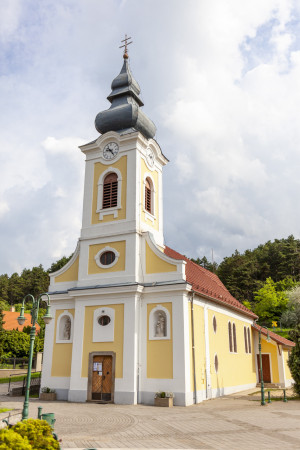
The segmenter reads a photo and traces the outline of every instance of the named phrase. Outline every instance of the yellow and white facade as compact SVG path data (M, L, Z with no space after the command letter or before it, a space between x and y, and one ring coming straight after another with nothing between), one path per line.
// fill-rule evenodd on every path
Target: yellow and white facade
M253 316L249 311L216 299L209 293L195 290L189 276L186 258L173 258L166 252L163 235L163 204L162 171L168 161L155 140L135 127L107 130L96 140L80 147L86 158L82 227L77 246L72 258L62 269L50 275L51 308L54 319L47 327L46 331L42 385L54 388L59 399L80 402L92 400L91 394L98 377L113 376L111 398L116 403L132 404L139 403L153 403L156 391L174 392L174 405L188 405L205 399L254 387L258 381L257 364L257 332L252 328ZM272 381L285 386L291 378L286 363L286 347L273 343L263 343L263 350L271 355ZM111 206L105 208L105 180L108 175L113 175L117 181ZM228 340L228 322L235 324L236 351L230 351ZM101 363L95 363L95 356L101 358L106 356L113 359L112 368L105 374ZM133 102L138 94L127 67L120 72L128 85L133 84ZM147 183L151 184L151 209L145 204ZM249 330L251 351L245 351L245 328ZM113 255L114 261L103 263L103 254ZM223 292L230 294L220 282ZM119 96L119 86L113 86ZM105 152L111 151L108 160ZM111 149L118 149L113 156Z

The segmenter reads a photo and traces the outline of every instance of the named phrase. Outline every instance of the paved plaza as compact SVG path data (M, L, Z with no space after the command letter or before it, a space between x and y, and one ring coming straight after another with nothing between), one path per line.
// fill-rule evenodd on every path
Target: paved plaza
M291 401L284 403L280 401L275 401L265 406L261 406L257 396L250 396L245 393L207 401L197 405L185 407L162 408L142 405L130 406L103 404L55 402L42 402L37 399L30 399L30 417L37 417L37 406L43 406L43 412L54 412L56 419L55 430L62 442L62 449L79 448L161 448L176 449L180 448L203 449L300 449L300 401ZM23 399L0 396L1 407L17 408L21 411Z

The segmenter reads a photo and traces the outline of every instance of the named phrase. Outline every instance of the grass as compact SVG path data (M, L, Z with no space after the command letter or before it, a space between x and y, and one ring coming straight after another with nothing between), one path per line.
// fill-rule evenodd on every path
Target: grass
M12 377L8 377L0 378L0 384L8 383L10 381L8 380L15 381L22 381L25 377L26 379L27 374L25 375L21 375ZM31 374L31 378L39 378L40 374L40 372L35 372Z
M7 412L7 411L11 411L13 409L7 408L0 408L0 413Z
M289 334L289 330L290 332L291 328L283 328L278 327L274 328L269 328L269 331L272 331L281 336L287 339L290 339Z

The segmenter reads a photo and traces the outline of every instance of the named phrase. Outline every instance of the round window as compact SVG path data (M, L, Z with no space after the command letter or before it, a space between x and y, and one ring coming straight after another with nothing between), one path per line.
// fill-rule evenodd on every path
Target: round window
M116 256L114 252L110 251L104 251L100 256L100 263L103 265L108 265L112 264L115 260Z
M110 317L107 315L103 315L99 317L98 322L101 326L105 326L109 324L111 321Z

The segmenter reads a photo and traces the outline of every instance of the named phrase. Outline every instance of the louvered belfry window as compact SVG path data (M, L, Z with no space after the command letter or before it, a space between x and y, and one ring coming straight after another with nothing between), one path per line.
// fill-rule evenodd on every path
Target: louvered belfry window
M151 183L149 179L147 178L145 182L145 209L150 213L152 213L152 192Z
M118 202L118 179L117 174L114 173L110 173L105 177L103 187L103 209L114 207L116 207Z

